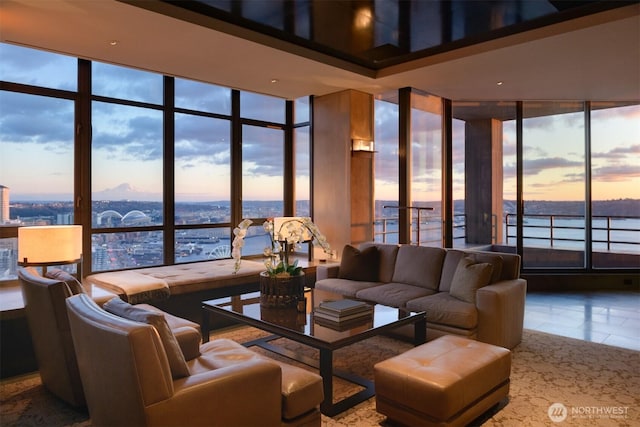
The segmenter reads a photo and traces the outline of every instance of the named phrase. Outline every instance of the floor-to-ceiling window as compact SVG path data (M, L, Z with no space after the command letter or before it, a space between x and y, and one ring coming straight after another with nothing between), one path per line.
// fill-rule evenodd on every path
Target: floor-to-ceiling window
M517 190L516 169L516 141L515 128L516 106L515 102L471 102L461 101L452 103L452 190L454 202L453 231L453 246L488 248L492 245L505 243L507 232L504 225L507 218L514 222Z
M14 91L0 90L0 209L0 281L16 277L17 231L14 227L22 225L74 224L74 140L75 136L74 111L77 87L77 59L0 43L0 81L9 82ZM63 268L74 268L75 264Z
M277 98L243 91L240 98L240 113L243 125L241 129L242 159L242 217L254 221L244 241L243 255L252 255L261 254L270 241L262 225L267 218L283 216L284 212L285 131L284 127L285 117L285 101Z
M637 193L639 164L637 159L640 130L638 104L633 102L507 102L503 101L489 102L453 101L452 106L452 135L450 183L453 196L453 245L522 253L525 269L533 271L571 269L604 269L637 268L640 250L640 198ZM518 216L518 198L522 199L523 217ZM461 210L465 212L462 227L456 215ZM416 153L412 143L412 156Z
M442 99L432 95L424 94L413 91L411 95L411 130L410 142L411 158L410 204L407 208L411 210L411 242L418 245L429 246L442 246Z
M92 262L91 271L100 271L162 264L164 259L164 200L163 179L165 173L163 165L163 80L161 75L101 63L92 62L91 113L91 160Z
M452 167L451 174L453 206L453 228L452 232L453 238L453 247L466 247L465 187L466 189L465 177L465 121L457 118L458 112L454 102L452 110L452 123L451 127L452 131L452 157L451 161Z
M501 232L496 242L499 245L507 245L516 246L518 233L517 220L518 182L517 166L518 162L517 149L518 145L517 138L517 124L516 117L515 104L514 102L512 114L508 114L502 124L503 130L502 135L503 145L502 158L503 180L502 196L503 198L503 214L502 218L498 218L498 227Z
M378 242L393 243L398 243L398 182L399 178L398 165L398 103L392 96L392 100L378 99L374 100L374 118L375 152L374 157L375 179L374 183L375 209L374 240Z
M591 150L591 194L592 257L593 267L599 269L624 268L640 268L640 103L592 102L591 107Z
M231 89L184 79L175 79L174 152L175 165L174 176L175 208L174 212L175 232L175 262L187 262L196 260L225 258L230 256L230 239L231 203Z
M310 119L311 107L309 97L303 97L295 100L294 105L294 125L293 132L295 176L294 186L295 216L310 217L311 213L310 195L311 191L311 147L310 130L311 124Z
M523 267L546 267L581 268L585 266L585 123L583 103L577 102L524 102L523 107L523 188L524 211L523 222Z
M91 247L84 250L84 273L228 257L232 230L240 218L253 218L256 232L266 239L262 225L265 218L283 215L286 196L293 207L293 191L285 190L285 183L297 181L298 214L309 214L309 189L311 172L309 168L309 135L310 119L308 98L300 103L295 139L299 141L295 155L285 142L293 125L285 112L294 102L286 100L148 72L0 44L3 60L0 78L2 103L0 148L2 152L2 205L7 207L0 247L0 260L10 266L8 277L15 278L17 228L39 217L38 223L82 223L91 237ZM261 253L265 246L264 242L246 248L245 254ZM86 206L86 213L78 214L78 206ZM284 178L291 171L292 178Z

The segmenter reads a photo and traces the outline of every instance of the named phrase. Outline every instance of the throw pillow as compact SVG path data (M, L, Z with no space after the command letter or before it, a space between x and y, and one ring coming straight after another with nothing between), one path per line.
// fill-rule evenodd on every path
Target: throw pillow
M378 249L374 246L368 247L362 251L350 245L346 245L343 249L340 266L338 273L338 278L360 281L365 281L374 282L378 281L379 259Z
M176 379L189 376L190 374L183 354L176 339L168 325L164 316L162 313L155 312L129 304L118 297L115 297L105 303L103 307L106 311L123 318L134 321L149 324L155 327L159 335L167 356L173 378Z
M74 276L67 272L60 269L52 268L54 269L49 269L44 277L66 283L73 296L74 295L85 293L83 286L81 284Z
M480 288L489 284L490 282L493 269L492 265L488 263L476 263L473 258L468 256L461 259L457 267L452 280L449 293L452 296L463 301L475 304L476 300L476 291Z
M502 273L504 260L502 256L496 254L476 253L470 253L469 256L477 263L490 263L493 267L493 271L491 277L490 283L494 283L500 281Z

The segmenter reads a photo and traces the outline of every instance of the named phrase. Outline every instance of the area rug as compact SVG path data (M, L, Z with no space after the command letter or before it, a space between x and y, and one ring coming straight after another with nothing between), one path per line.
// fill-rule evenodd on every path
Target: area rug
M640 426L640 352L602 345L529 330L525 330L523 341L513 352L510 396L473 424L487 426ZM0 381L0 426L91 426L88 414L73 408L51 396L43 387L37 373ZM350 370L357 374L371 378L373 364L411 348L410 344L387 337L375 337L336 352L334 359L336 366ZM386 426L385 417L375 412L375 399L372 398L333 418L322 416L322 426ZM262 336L263 332L249 327L229 329L212 335L212 339L226 337L242 342ZM353 385L338 380L334 382L336 398L354 391ZM287 340L282 340L279 344L307 353L312 357L314 351Z

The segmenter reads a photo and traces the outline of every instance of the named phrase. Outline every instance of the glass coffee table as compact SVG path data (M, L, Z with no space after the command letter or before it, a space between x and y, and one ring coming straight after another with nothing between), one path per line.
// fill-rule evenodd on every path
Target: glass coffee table
M337 325L331 325L314 318L313 311L321 302L332 300L345 299L340 295L316 289L306 289L305 300L298 307L284 308L266 308L260 306L260 293L256 292L209 300L202 302L203 314L202 330L204 342L209 340L211 314L266 331L273 334L242 344L248 347L257 346L316 368L323 379L324 400L321 404L321 412L328 416L334 416L376 395L373 381L355 375L349 372L333 369L333 351L366 339L392 330L403 325L414 324L414 345L423 344L426 339L426 312L409 312L377 304L373 305L372 314L359 320ZM270 343L281 337L286 338L319 350L319 361ZM333 401L333 375L363 387L361 390L337 402Z

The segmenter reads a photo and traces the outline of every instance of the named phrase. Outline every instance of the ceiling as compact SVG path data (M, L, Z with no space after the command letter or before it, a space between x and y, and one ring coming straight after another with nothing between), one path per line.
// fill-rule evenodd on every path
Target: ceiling
M247 28L232 20L203 15L168 2L153 1L79 0L1 0L0 5L0 41L34 47L93 60L98 60L290 99L308 95L322 95L346 89L354 89L378 95L389 93L403 87L411 87L453 100L592 100L625 101L640 100L640 3L636 2L585 16L570 15L571 19L540 26L518 23L517 31L506 31L503 27L489 33L474 33L445 45L421 46L413 52L392 50L354 59L353 52L339 53L336 46L326 49L253 26Z

